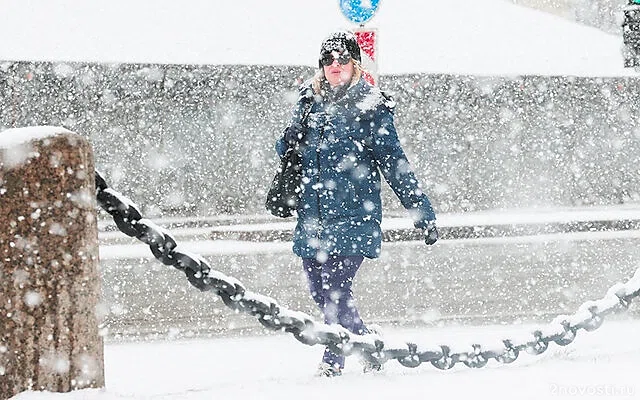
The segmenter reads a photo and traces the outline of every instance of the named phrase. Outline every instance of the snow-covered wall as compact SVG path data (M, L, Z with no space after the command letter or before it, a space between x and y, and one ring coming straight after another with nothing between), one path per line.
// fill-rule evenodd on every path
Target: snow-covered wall
M110 184L140 205L147 215L210 215L214 213L264 213L263 199L277 162L273 144L286 122L299 80L310 77L314 70L308 67L105 64L4 62L0 64L0 128L40 125L62 126L87 136L93 142L97 165ZM640 131L638 126L638 80L634 78L593 78L528 76L507 78L459 76L436 74L382 75L381 86L397 99L396 123L409 157L437 209L442 212L507 207L619 203L639 200ZM402 213L398 201L385 186L386 209Z

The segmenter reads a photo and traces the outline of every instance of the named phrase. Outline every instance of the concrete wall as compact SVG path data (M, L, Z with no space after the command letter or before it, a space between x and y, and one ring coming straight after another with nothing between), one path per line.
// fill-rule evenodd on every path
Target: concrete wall
M97 167L115 189L127 194L149 216L198 216L264 213L263 200L277 163L274 142L287 122L299 78L312 76L312 69L300 67L57 64L39 63L4 63L0 69L0 127L60 125L88 136L94 147ZM409 158L438 211L451 212L509 207L562 206L639 202L640 135L638 129L640 87L636 78L514 77L485 77L414 74L381 77L381 86L397 99L396 124ZM384 185L385 207L390 212L402 212L399 202Z

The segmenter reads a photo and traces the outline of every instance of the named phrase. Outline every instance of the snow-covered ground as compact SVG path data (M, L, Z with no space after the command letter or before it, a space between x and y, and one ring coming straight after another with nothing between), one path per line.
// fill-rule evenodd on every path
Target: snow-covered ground
M315 65L320 41L332 30L355 27L339 12L338 0L301 1L297 0L243 0L239 1L205 0L166 1L149 0L94 2L71 0L0 0L0 60L76 61L217 64ZM601 76L635 76L634 70L624 69L621 52L622 38L539 11L515 5L505 0L457 1L431 0L381 1L377 14L365 26L378 29L379 39L378 55L380 75L423 72L486 75L519 75L523 74Z
M483 369L470 369L462 364L447 371L439 371L428 363L411 370L394 361L388 362L381 373L363 374L356 360L349 357L344 375L334 379L321 378L312 376L321 355L321 348L302 345L286 334L266 336L168 342L110 344L105 347L106 377L107 390L84 390L63 394L28 392L15 396L15 400L121 400L280 399L418 399L441 398L464 399L485 398L495 400L529 399L608 398L632 399L640 395L637 373L640 345L637 340L640 321L610 321L591 333L580 332L575 342L567 347L551 345L545 354L535 356L524 353L513 364L503 365L491 360ZM405 340L424 340L438 344L465 344L477 341L501 339L532 331L532 326L447 327L416 330L392 330L384 333L386 337Z

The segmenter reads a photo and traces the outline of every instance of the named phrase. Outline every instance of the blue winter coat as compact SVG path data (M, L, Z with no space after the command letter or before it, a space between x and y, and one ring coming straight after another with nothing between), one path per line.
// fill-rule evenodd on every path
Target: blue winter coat
M306 132L301 149L303 172L301 197L297 209L298 219L294 234L294 253L303 258L325 259L329 255L360 255L370 258L379 257L382 239L380 224L382 219L381 188L381 172L405 208L410 211L416 228L424 228L428 222L436 219L430 202L417 181L398 139L393 118L394 102L377 88L362 79L350 88L344 96L335 102L326 101L320 96L314 96L310 86L303 87L291 122L299 122L303 113L305 101L311 101L310 113L305 124ZM288 147L283 135L276 143L276 150L281 157Z

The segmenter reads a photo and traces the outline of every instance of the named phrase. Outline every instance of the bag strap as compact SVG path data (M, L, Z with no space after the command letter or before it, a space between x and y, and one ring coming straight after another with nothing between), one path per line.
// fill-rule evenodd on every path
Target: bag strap
M302 99L304 107L302 111L302 115L299 124L305 128L304 133L306 137L308 127L306 124L312 108L314 100L312 95L307 97L306 93ZM297 150L298 145L295 146L288 149L293 149Z
M309 99L305 96L304 104L304 108L300 122L301 125L305 125L307 120L309 116L310 115L314 100L312 95Z

